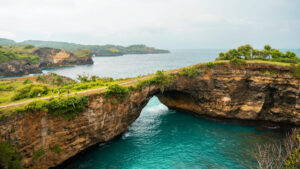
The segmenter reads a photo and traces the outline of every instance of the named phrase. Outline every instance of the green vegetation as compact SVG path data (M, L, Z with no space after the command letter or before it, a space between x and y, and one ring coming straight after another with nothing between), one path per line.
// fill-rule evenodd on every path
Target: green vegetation
M170 74L165 75L164 71L160 70L158 71L157 71L154 77L146 80L144 80L140 82L133 87L130 87L130 89L140 89L143 87L141 86L155 85L159 86L162 93L164 92L165 85L166 86L170 85L170 84L173 76L169 75Z
M1 46L8 45L12 45L16 44L16 42L12 40L3 38L0 38L0 44Z
M179 75L184 76L188 76L186 77L192 78L196 77L200 72L199 69L198 69L194 66L190 66L192 67L184 68L183 71L179 72Z
M108 87L105 92L105 97L107 98L113 96L117 97L118 101L119 100L123 98L129 94L129 89L127 87L121 86L117 84L115 84L108 86Z
M242 65L246 65L246 64L245 60L238 58L234 57L236 58L232 58L230 61L230 63L237 66Z
M39 159L39 157L43 155L43 153L44 155L46 151L42 148L40 148L40 149L35 152L34 152L33 156L33 160L34 162Z
M40 57L38 56L33 56L29 54L25 51L21 51L17 49L15 50L13 47L12 49L7 47L5 48L2 46L0 49L0 62L5 63L5 62L9 62L15 60L23 60L28 61L34 64L38 63L40 59Z
M148 47L144 45L132 45L127 47L115 45L102 45L104 46L96 45L84 45L72 43L65 42L49 41L43 41L29 40L27 41L22 42L18 43L15 43L15 45L28 45L28 44L40 47L47 47L61 49L65 50L69 52L76 52L76 51L84 49L84 50L88 49L93 53L98 56L114 56L128 54L134 54L155 53L166 53L170 52L166 50L156 49L152 47Z
M263 50L254 49L251 45L247 44L239 47L236 49L232 49L228 51L225 53L221 52L218 57L217 60L231 60L235 59L236 60L232 63L241 62L236 59L253 60L263 60L277 62L291 63L295 63L295 64L300 62L300 60L294 52L288 51L286 53L282 53L281 51L277 49L271 49L273 48L269 45L265 45Z
M74 55L78 57L82 57L87 56L92 54L90 50L88 49L81 49L83 50L79 50L75 52L74 51Z
M86 107L88 103L88 97L86 96L72 96L68 97L62 97L51 100L46 106L48 110L49 113L55 116L61 116L65 119L67 120L71 120L73 118L79 113L83 111Z
M23 81L23 84L29 84L34 83L29 79L27 79Z
M62 150L58 144L55 144L52 149L52 151L58 154L60 154Z
M22 157L15 147L11 144L7 142L0 142L0 167L6 168L6 167L10 169L21 169L21 163Z
M10 99L14 100L18 100L26 98L31 98L38 97L38 95L42 96L47 95L49 90L47 86L46 85L38 84L40 85L34 84L27 84L22 87L16 90L14 93L13 97Z

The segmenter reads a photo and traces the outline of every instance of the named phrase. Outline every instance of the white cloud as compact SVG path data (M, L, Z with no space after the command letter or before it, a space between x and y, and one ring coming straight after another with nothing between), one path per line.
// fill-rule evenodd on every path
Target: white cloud
M0 0L0 27L3 32L10 32L10 37L19 41L27 39L59 40L89 43L115 43L119 44L144 43L160 47L176 48L184 45L198 47L227 47L242 41L250 40L256 38L263 42L270 36L279 36L273 42L278 44L283 43L287 46L299 41L294 38L295 34L299 35L299 28L300 23L295 21L300 19L297 7L300 3L294 0L247 0L243 1L237 0L126 0L25 0ZM293 23L293 28L289 28L284 37L292 37L292 40L284 42L280 34L284 28L282 24ZM239 37L232 37L233 34L239 34ZM176 40L178 45L174 46L174 40ZM231 38L232 42L228 42L228 38Z
M11 32L3 31L0 30L0 38L5 38L12 39L16 38L16 35L15 34Z

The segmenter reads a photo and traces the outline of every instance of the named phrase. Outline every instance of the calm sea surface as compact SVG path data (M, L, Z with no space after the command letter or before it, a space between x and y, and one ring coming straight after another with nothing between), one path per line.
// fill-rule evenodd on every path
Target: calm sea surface
M73 160L66 168L71 169L75 168L82 169L105 169L109 168L118 169L136 169L145 168L149 169L162 168L184 168L191 169L195 168L212 169L231 169L256 168L253 152L257 144L272 143L281 138L281 134L269 129L254 126L250 126L229 122L218 122L201 119L182 112L171 110L159 102L160 101L154 96L143 110L140 117L130 126L129 130L117 138L107 143L98 145L83 153ZM170 54L128 55L116 57L94 57L95 64L91 65L74 66L51 69L44 70L44 73L53 72L73 78L82 73L104 77L112 77L117 78L132 77L156 72L158 70L165 70L177 68L194 64L201 62L213 61L221 50L173 50ZM299 57L299 50L297 52Z

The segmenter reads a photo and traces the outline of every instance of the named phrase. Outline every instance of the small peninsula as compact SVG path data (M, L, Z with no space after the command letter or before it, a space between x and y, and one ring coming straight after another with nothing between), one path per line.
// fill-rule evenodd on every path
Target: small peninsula
M79 50L73 53L60 49L49 48L45 48L37 47L32 45L18 46L4 46L0 45L0 75L5 77L10 76L20 76L24 75L42 73L42 68L55 67L55 66L72 65L93 64L92 55L91 50L85 49Z
M73 52L84 49L89 49L92 53L93 55L98 56L121 56L127 54L154 54L165 53L169 53L169 50L157 49L153 47L149 47L145 45L140 44L136 45L131 45L126 47L118 45L87 45L72 43L67 42L51 41L29 40L28 40L21 42L16 42L12 40L8 39L0 38L0 45L15 45L19 46L20 45L33 45L39 47L44 47L55 48L64 50L68 52Z

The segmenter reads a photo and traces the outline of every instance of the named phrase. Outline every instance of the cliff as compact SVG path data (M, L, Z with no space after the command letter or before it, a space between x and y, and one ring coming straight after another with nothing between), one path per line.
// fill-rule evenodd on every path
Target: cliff
M32 55L36 55L40 57L40 61L39 66L41 68L52 67L66 65L74 65L89 64L93 64L92 55L90 54L82 57L78 57L76 56L72 53L67 52L63 50L58 49L46 48L41 48L37 50L35 50L32 54Z
M32 46L16 47L0 46L0 76L18 76L32 74L42 73L42 68L53 67L57 66L70 65L93 64L92 55L91 53L87 53L87 54L79 57L74 54L60 49L44 48L39 48Z
M42 71L39 66L38 64L34 64L28 61L22 60L15 60L5 63L0 63L0 76L16 76L32 74L37 73L42 73Z
M59 116L53 116L44 112L35 113L29 112L15 116L6 117L0 121L0 141L11 142L20 152L23 158L22 163L25 168L47 168L57 166L78 153L91 146L99 143L108 141L126 131L130 125L139 117L140 113L149 100L155 95L166 105L170 108L182 110L198 115L212 118L260 121L277 125L300 125L300 120L299 81L293 76L290 68L280 66L265 64L248 64L245 66L235 66L228 64L216 65L212 68L208 67L198 67L199 72L191 76L179 72L171 75L172 79L170 83L164 85L162 94L162 86L156 85L144 85L140 89L132 90L129 95L115 103L116 98L112 97L106 98L104 93L93 94L89 95L89 101L85 110L73 119L68 121ZM54 151L54 147L58 147L62 150L59 153Z

